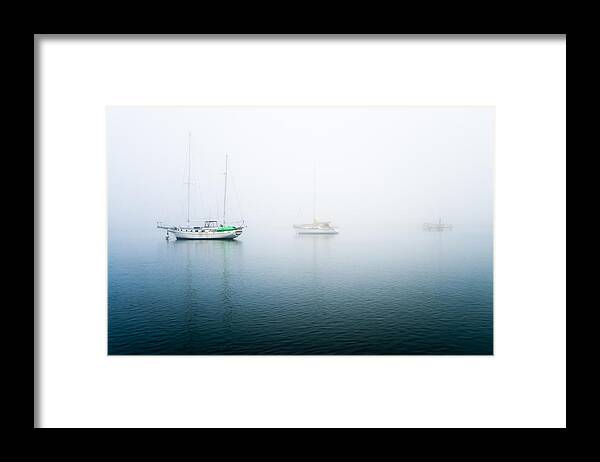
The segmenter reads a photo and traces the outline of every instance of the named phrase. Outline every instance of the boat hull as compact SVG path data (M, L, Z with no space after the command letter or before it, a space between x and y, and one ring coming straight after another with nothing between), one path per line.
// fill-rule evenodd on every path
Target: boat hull
M338 234L338 231L335 229L312 229L308 228L306 229L297 229L297 234Z
M182 231L169 230L169 233L173 234L174 237L179 240L230 240L234 239L238 237L242 234L242 230L238 230L223 232L204 232Z

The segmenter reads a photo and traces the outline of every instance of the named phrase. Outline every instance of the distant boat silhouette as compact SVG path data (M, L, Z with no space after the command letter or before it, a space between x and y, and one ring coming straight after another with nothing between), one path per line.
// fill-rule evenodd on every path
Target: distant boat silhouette
M438 223L424 223L423 225L423 229L427 231L438 231L451 230L453 229L453 225L449 224L443 224L441 219L440 217Z
M298 234L338 234L338 230L328 221L323 221L317 220L316 215L316 164L313 173L313 222L306 224L296 224L293 226L296 230Z

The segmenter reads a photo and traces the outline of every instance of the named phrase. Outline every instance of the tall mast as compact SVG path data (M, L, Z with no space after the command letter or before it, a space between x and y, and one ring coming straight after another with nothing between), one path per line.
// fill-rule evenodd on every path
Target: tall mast
M190 196L191 174L191 132L189 132L188 141L188 169L187 192L187 221L189 227L190 221Z
M316 221L316 161L315 159L313 170L313 223L317 222Z
M228 156L226 153L225 160L225 174L224 172L225 180L224 191L223 220L223 225L225 225L226 219L226 207L227 187L227 172Z

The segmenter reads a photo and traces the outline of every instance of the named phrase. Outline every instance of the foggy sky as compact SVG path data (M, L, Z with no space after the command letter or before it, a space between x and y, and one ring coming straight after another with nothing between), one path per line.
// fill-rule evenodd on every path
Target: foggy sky
M494 109L490 107L255 107L108 107L107 115L109 230L154 229L156 220L183 225L186 219L186 191L188 152L188 133L191 132L192 169L191 210L192 219L222 218L222 209L225 154L229 156L228 220L244 219L250 230L263 225L287 227L312 221L313 193L313 170L316 165L317 219L333 221L339 228L373 226L419 226L426 221L437 221L438 217L460 229L491 229L493 212L493 173Z

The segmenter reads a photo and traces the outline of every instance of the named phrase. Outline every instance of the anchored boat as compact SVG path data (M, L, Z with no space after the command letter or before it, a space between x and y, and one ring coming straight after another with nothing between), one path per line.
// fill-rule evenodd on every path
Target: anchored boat
M452 230L453 226L450 224L443 224L440 217L438 223L424 223L423 225L423 229L427 231L437 231Z
M323 221L317 220L316 215L316 165L313 171L313 222L308 224L297 224L293 225L293 226L298 234L338 234L338 230L328 221Z
M158 228L166 229L167 233L171 233L176 239L234 239L242 234L242 226L225 226L214 220L206 220L202 226L192 226L182 227L166 226L159 222L157 225Z
M188 170L187 193L187 225L179 226L173 226L165 224L161 222L157 222L157 228L166 229L166 240L171 233L177 240L204 240L213 239L230 240L238 237L243 233L244 223L227 225L226 218L228 161L227 154L225 157L225 179L223 203L223 218L222 222L215 220L204 220L202 227L192 225L200 220L190 220L190 196L191 174L191 133L188 140Z
M302 224L294 225L294 227L297 231L298 234L338 234L337 228L333 227L330 222L327 222L314 220L313 223L307 224Z

